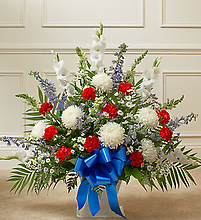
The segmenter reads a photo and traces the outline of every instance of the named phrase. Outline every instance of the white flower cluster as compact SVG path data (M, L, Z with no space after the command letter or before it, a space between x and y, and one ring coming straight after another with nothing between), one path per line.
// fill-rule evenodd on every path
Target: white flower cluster
M143 156L145 161L151 163L152 163L156 160L157 156L157 152L156 148L154 144L151 140L145 139L144 138L141 142L141 147L140 145L139 149L141 152Z
M122 144L124 141L124 136L125 130L120 124L113 122L109 122L107 123L101 127L99 132L100 138L99 138L103 143L106 146L112 148L110 149L114 149L118 147L118 145Z
M157 127L158 123L158 117L156 111L155 111L150 107L147 107L140 109L137 114L137 118L138 122L145 126L149 128L152 128Z
M187 156L183 154L184 153L180 150L182 149L177 148L175 149L173 150L175 151L171 151L170 154L164 156L166 157L168 161L173 163L175 162L179 162L183 164L190 164L191 162L192 161L188 160Z
M29 159L35 155L33 154L32 150L25 150L24 148L13 152L14 154L14 156L18 157L19 160L24 163L25 162L29 160Z
M61 117L62 121L64 124L66 128L75 130L78 126L79 125L78 120L83 116L83 112L82 112L81 108L80 108L76 106L69 106L68 108L64 110Z
M141 96L144 100L149 96L154 83L158 76L158 75L160 72L158 67L153 67L151 70L147 71L146 71L142 74L143 78L143 82L141 84L140 92L139 92Z

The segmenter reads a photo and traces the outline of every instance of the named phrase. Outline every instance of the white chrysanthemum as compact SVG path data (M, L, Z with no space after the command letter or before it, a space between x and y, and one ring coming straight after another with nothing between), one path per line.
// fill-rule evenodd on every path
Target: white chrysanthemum
M36 123L32 130L31 135L33 138L42 138L42 136L43 136L45 131L46 125L44 121L40 121Z
M106 91L110 91L113 87L113 82L111 78L107 74L103 73L99 73L97 74L94 76L93 76L92 80L92 84L96 86L96 88L97 88L104 92Z
M78 126L78 119L82 117L83 113L81 109L82 108L80 108L76 106L71 106L69 107L63 111L61 118L66 128L75 130Z
M108 122L100 128L99 135L100 135L100 139L103 143L104 145L109 147L113 149L117 147L119 145L123 143L124 139L124 137L125 129L118 124L114 122Z
M158 117L156 111L155 111L150 107L145 107L147 108L143 108L139 110L137 115L138 117L138 122L150 128L153 128L157 126L158 124Z
M143 151L141 152L144 158L144 160L150 163L151 163L155 161L157 157L157 151L154 144L151 140L143 139L141 142L141 146L139 148L140 151Z

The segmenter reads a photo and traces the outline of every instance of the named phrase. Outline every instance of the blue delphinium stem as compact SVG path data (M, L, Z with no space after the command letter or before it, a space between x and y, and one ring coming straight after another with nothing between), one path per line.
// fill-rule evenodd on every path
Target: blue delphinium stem
M123 69L124 57L123 52L124 54L127 50L127 48L128 46L124 43L122 44L118 47L120 50L120 51L115 53L114 56L117 56L117 60L113 60L112 63L116 66L111 66L110 69L110 71L114 71L114 73L112 77L111 77L113 81L113 91L116 91L116 89L119 83L122 82Z
M36 79L37 80L39 81L40 85L40 86L43 90L45 94L54 105L58 102L58 99L56 93L56 88L54 84L51 80L46 78L47 79L43 79L40 75L38 71L31 71L30 70L29 75L33 75Z

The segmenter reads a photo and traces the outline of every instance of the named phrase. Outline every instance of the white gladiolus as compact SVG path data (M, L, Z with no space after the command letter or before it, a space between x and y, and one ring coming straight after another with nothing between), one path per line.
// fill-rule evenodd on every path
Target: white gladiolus
M138 122L145 126L149 128L152 128L157 127L158 123L158 117L156 111L155 111L150 107L145 107L147 108L143 108L139 110L137 115L138 117Z
M147 71L146 71L142 74L143 80L143 82L141 84L141 89L140 87L139 93L143 99L144 100L149 97L152 87L153 89L153 84L158 77L158 76L160 72L160 71L158 67L153 67L151 70Z
M68 94L70 95L74 94L74 89L70 83L72 79L72 77L70 73L70 71L65 68L64 68L63 64L64 66L64 61L62 60L58 62L55 58L53 65L53 67L55 71L57 76L57 79L60 83L60 87L61 85L62 89L66 89Z
M17 158L18 157L19 160L24 163L25 162L29 160L30 158L34 156L33 152L30 150L26 150L22 148L22 149L15 151L14 154Z
M40 121L38 122L37 122L33 128L31 133L31 137L36 138L38 139L43 137L44 135L45 130L46 126L46 123L44 121Z
M90 49L90 58L89 58L91 65L91 69L99 73L99 72L103 72L104 68L104 66L102 62L103 57L106 46L105 40L103 36L98 36L98 32L95 28L95 34L92 36L93 40Z
M113 87L113 82L111 78L107 74L103 73L99 73L97 74L94 76L93 76L92 80L92 84L96 86L97 89L99 89L104 92L106 91L109 92Z
M79 125L78 120L82 117L83 113L81 109L82 108L80 108L76 106L71 106L69 107L65 110L63 112L61 117L62 121L64 124L66 128L75 130L78 126Z
M102 141L104 145L113 149L117 148L118 146L118 145L122 144L124 140L124 136L125 130L120 124L113 122L108 122L100 128L99 134L100 136L100 140Z
M139 149L142 151L142 154L144 158L144 160L150 163L153 163L157 158L157 152L156 148L154 144L151 140L144 139L141 141L141 145Z
M143 78L149 80L155 79L153 80L157 79L160 72L159 68L157 67L153 67L151 70L147 71L146 70L143 74Z

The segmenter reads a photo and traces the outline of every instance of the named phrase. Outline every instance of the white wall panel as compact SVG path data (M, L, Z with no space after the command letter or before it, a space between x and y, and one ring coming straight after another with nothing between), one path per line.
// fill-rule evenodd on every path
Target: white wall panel
M17 137L23 137L23 125L22 114L24 110L22 101L16 98L14 94L18 94L23 93L23 78L22 73L14 72L15 73L6 72L8 73L2 72L0 72L0 101L1 105L0 112L0 119L1 123L0 130L0 135L12 136Z
M14 27L19 28L24 27L25 17L25 0L0 0L0 26L1 28L10 27Z
M71 1L59 0L43 0L43 27L97 27L100 21L104 23L105 27L143 27L144 9L144 0L124 0L126 1L119 0L115 0L115 2L110 0L75 0Z
M201 86L200 88L201 80L201 72L164 72L163 74L164 84L164 100L162 101L166 102L167 98L172 99L176 99L180 98L184 93L185 97L184 101L180 104L179 104L177 108L172 110L171 113L172 118L176 117L180 118L182 116L186 116L192 112L196 114L201 115L201 110L199 101L201 96ZM177 130L181 132L181 136L184 137L189 138L187 137L196 138L201 138L201 120L198 116L197 122L193 122L191 123L187 126L183 125L180 129Z
M190 27L194 28L198 27L201 28L201 21L200 4L200 0L162 0L162 27Z

